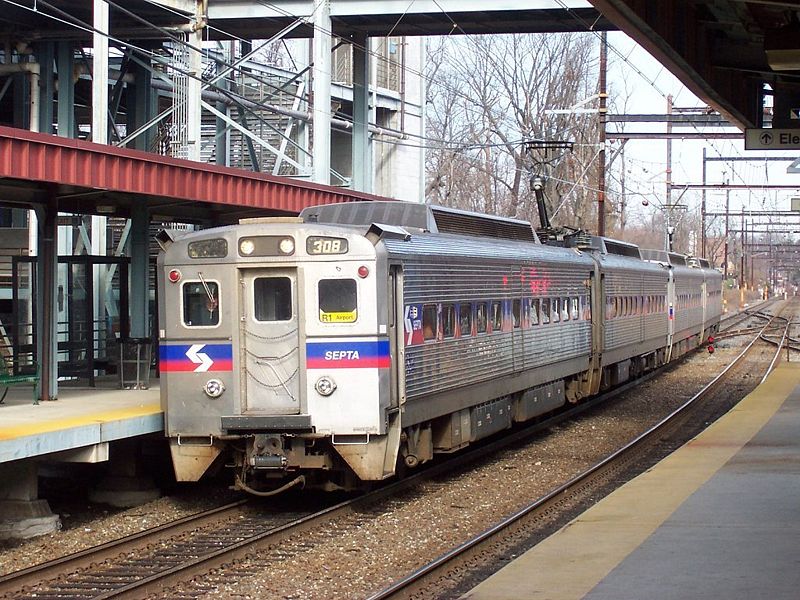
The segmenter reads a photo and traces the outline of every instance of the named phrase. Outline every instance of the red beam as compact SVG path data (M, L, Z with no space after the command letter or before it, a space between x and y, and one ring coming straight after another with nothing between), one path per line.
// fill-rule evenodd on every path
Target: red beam
M173 158L140 151L110 146L7 127L0 127L0 177L32 182L64 185L138 195L234 206L277 210L296 213L308 206L360 200L386 199L378 196L266 174Z

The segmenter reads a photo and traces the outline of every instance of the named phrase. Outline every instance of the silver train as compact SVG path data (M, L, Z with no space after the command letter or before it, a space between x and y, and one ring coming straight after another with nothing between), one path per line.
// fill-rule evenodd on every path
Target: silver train
M307 208L298 218L265 219L177 236L168 231L160 232L159 282L161 395L176 476L181 481L196 481L213 466L232 466L237 487L266 496L299 484L327 489L360 487L449 452L637 376L695 348L716 332L722 311L721 276L708 262L603 238L579 236L560 246L541 243L529 223L422 205L393 202L371 202Z

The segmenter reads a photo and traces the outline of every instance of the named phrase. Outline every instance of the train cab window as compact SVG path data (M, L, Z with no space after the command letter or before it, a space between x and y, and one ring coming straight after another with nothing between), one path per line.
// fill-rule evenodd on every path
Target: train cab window
M321 322L332 323L351 323L357 321L357 285L355 279L325 279L318 282L319 309L319 317Z
M455 334L455 324L456 320L455 315L455 306L452 304L442 304L442 329L444 338L452 338Z
M274 321L286 321L292 319L292 301L291 280L287 277L259 277L253 280L253 293L254 319L261 322Z
M537 299L530 299L530 324L533 326L538 325L539 321L540 305L540 301Z
M463 337L470 336L472 331L472 306L468 303L461 303L459 307L459 318L460 336Z
M574 320L578 320L580 317L579 300L576 296L570 299L571 305L571 318Z
M513 328L519 328L521 324L521 299L514 299L512 302L512 310Z
M561 321L568 321L570 318L569 302L569 298L561 298Z
M500 332L502 329L502 307L500 301L495 301L491 303L491 311L492 332Z
M486 303L479 303L476 307L476 330L478 334L486 333L487 329L487 307Z
M217 282L206 281L186 282L183 286L183 317L184 325L188 327L214 327L219 325L219 292Z
M548 324L550 321L550 300L545 298L541 300L541 308L540 319L542 324Z

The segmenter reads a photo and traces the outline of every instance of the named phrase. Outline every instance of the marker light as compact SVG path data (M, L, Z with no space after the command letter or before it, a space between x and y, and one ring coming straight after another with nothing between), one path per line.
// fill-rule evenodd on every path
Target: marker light
M179 282L182 276L181 272L177 269L171 269L168 274L168 278L171 283L175 283Z
M211 398L218 398L225 391L225 387L222 381L218 379L212 379L207 381L204 387L204 390L207 396Z
M255 248L255 243L251 240L247 239L240 242L239 250L242 255L250 255L254 252Z
M281 253L288 255L293 253L295 247L293 238L285 238L280 241L279 245L279 249Z
M358 276L361 278L366 278L369 274L369 269L365 266L361 265L358 269Z
M336 389L336 385L332 378L324 376L319 378L315 384L315 388L318 393L323 396L330 396Z

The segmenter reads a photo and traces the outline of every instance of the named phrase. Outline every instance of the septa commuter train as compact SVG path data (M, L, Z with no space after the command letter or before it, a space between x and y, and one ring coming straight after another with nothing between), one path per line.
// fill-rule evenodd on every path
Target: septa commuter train
M718 328L722 308L721 275L704 260L661 251L645 251L624 242L584 235L560 246L541 243L530 223L431 206L398 202L362 202L308 208L297 218L263 219L180 235L165 230L158 235L163 251L159 257L161 395L176 476L181 481L196 481L213 465L232 466L237 488L266 495L295 486L354 489L449 452L654 369L698 346Z

